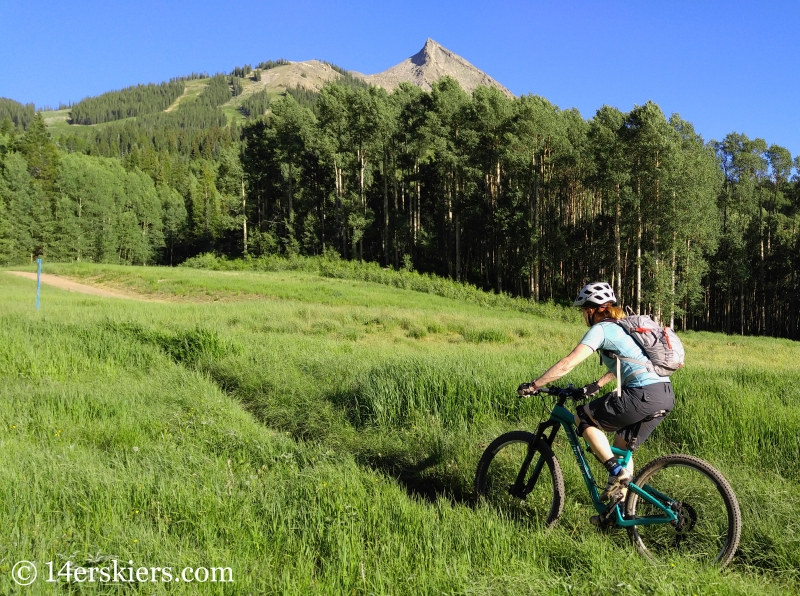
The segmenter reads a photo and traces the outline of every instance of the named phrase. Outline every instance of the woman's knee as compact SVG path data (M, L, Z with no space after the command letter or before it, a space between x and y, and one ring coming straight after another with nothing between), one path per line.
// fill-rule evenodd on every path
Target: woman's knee
M591 416L590 409L585 406L578 407L578 410L574 417L578 436L583 436L587 429L592 428L601 428L597 423L597 421Z

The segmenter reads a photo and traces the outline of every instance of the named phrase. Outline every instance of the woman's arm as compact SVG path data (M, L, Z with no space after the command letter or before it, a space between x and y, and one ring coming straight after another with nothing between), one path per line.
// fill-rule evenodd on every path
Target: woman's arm
M601 377L597 382L600 387L604 386L606 384L611 381L616 379L616 372L610 371Z
M547 384L553 382L569 373L574 367L594 353L590 347L584 344L578 344L570 354L560 360L549 369L542 375L534 381L535 387L542 387ZM601 382L608 377L608 374L601 378ZM609 382L610 378L604 381Z

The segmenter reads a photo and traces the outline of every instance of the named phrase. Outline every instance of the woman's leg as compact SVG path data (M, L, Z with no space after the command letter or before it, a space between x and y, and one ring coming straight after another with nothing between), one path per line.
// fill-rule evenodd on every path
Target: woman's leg
M588 427L583 432L582 436L590 446L595 457L602 463L613 457L607 435L600 428L598 426ZM584 410L585 414L596 424L598 423L591 414L591 409L586 406L581 406ZM575 420L576 427L582 422L576 413Z
M601 429L594 427L589 427L584 432L583 437L589 444L595 457L602 463L606 462L610 458L614 457L610 448L610 444L607 435Z
M622 450L628 449L628 443L624 436L620 431L615 436L613 445L617 448ZM628 464L627 468L629 472L633 473L633 458L631 457Z

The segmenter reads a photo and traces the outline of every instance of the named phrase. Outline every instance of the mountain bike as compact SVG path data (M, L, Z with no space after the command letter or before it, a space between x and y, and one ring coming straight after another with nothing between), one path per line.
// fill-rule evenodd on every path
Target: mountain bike
M603 530L613 527L624 528L638 551L656 562L677 554L722 567L729 563L737 550L741 533L741 514L737 499L728 481L711 465L697 457L675 454L656 458L643 467L629 484L626 496L617 502L605 503L600 500L598 488L584 453L591 448L580 445L574 422L574 414L564 407L568 399L575 401L586 399L583 388L565 387L544 388L539 392L557 396L557 402L548 419L540 423L535 433L520 430L508 432L495 439L484 451L477 468L475 490L480 499L502 509L541 519L548 526L554 526L563 511L565 492L562 469L552 449L553 443L560 428L564 430L598 515L593 518ZM624 468L629 462L633 452L611 446L612 452Z

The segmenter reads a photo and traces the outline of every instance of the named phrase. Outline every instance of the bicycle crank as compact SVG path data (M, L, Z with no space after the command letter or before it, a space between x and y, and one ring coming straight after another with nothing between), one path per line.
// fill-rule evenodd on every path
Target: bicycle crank
M697 512L689 503L677 502L670 507L677 515L679 518L671 523L675 531L675 546L678 547L682 541L686 538L696 525L697 519Z

